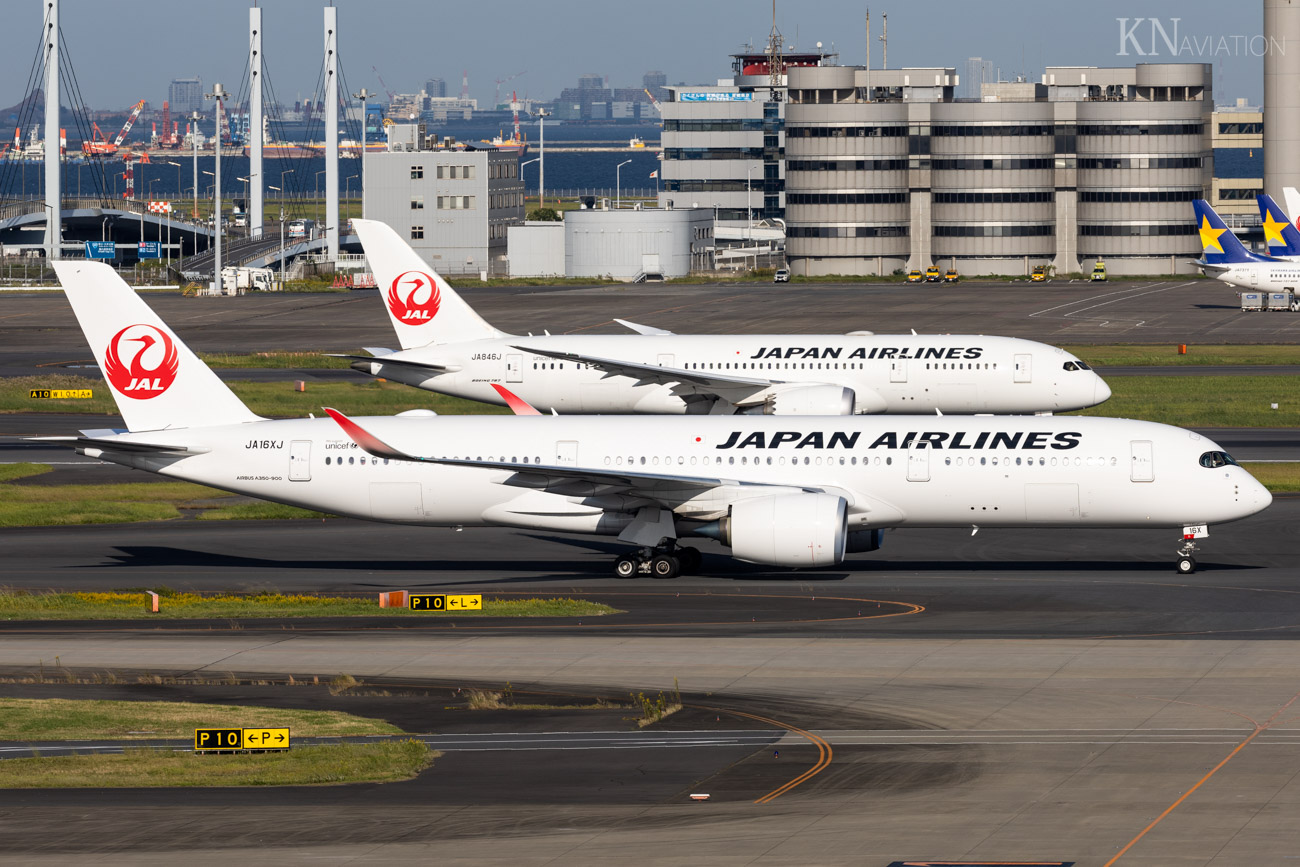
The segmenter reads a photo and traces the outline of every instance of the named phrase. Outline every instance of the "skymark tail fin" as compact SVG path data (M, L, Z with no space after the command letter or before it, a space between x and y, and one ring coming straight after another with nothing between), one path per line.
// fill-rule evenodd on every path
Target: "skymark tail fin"
M259 420L219 378L197 357L111 267L104 263L72 260L52 263L118 408L131 432L225 425Z
M1282 256L1300 256L1300 233L1271 196L1266 194L1257 197L1266 243L1271 254Z
M1252 253L1243 246L1240 241L1208 203L1204 200L1194 200L1193 205L1197 220L1199 234L1203 249L1203 262L1214 265L1275 261L1269 257Z
M374 220L353 219L353 225L363 246L402 349L506 336L484 320L388 225Z

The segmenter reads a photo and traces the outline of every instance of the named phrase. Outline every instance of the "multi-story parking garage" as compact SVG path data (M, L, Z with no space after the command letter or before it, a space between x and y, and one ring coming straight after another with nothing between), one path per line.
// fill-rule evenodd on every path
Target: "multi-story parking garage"
M1115 273L1185 273L1201 251L1189 202L1209 192L1213 170L1211 69L1206 64L1144 64L1129 68L1048 68L1040 81L985 83L980 101L954 100L958 77L951 68L879 70L814 63L789 64L775 100L761 58L742 56L734 82L713 88L677 88L665 108L664 198L719 208L719 218L781 217L787 224L787 258L796 274L883 274L940 263L970 274L1020 274L1041 263L1062 273L1088 270L1098 257ZM724 142L719 123L754 125L728 132Z

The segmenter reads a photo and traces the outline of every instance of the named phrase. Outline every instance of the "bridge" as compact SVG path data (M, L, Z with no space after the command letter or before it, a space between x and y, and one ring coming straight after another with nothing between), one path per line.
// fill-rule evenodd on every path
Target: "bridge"
M140 241L161 241L166 244L169 230L172 244L179 244L182 253L213 244L215 233L210 225L171 215L149 213L145 202L126 200L119 201L96 198L63 198L62 220L65 251L75 252L81 250L85 241L111 240L121 244L134 244ZM47 214L46 205L41 199L11 200L0 207L0 244L25 248L41 248Z

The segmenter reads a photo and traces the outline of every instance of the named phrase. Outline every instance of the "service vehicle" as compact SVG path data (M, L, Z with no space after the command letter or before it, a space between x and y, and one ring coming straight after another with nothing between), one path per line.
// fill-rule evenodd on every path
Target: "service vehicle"
M941 282L941 272L939 268L931 265L925 272L925 282L936 283Z
M949 269L945 272L944 279L944 283L955 283L959 281L959 274L957 270L953 269Z
M782 283L789 282L790 278L790 272L788 268L780 268L775 271L774 276L774 283Z
M906 282L911 283L919 283L924 281L924 275L920 270L914 269L907 273Z
M1039 265L1034 267L1031 273L1031 282L1045 282L1047 278L1046 266Z
M1107 272L1105 263L1097 260L1091 273L1090 280L1094 282L1107 282Z

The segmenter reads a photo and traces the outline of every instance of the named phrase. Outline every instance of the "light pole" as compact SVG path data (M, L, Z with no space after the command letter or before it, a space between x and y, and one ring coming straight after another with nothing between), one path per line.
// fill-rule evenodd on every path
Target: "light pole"
M192 217L196 223L199 219L198 204L198 172L198 148L199 132L198 125L201 115L195 110L188 118L191 122L191 137L193 148L193 174L194 196Z
M314 201L314 215L318 223L320 219L319 212L319 206L320 202L319 195L319 181L320 175L324 174L328 170L320 170L315 173L314 184L315 182Z
M251 177L255 177L257 173L253 173L248 177L238 177L237 180L244 182L244 199L246 211L246 223L251 224L251 214L247 211L248 203L248 185Z
M545 207L544 198L545 193L544 176L544 123L545 117L551 113L543 108L539 108L537 113L539 118L539 159L541 163L539 167L539 207Z
M168 252L167 257L168 269L170 269L171 249L171 239L170 235L171 225L171 216L172 210L169 203L166 213L167 237ZM165 164L173 166L177 168L177 193L178 197L184 194L181 188L181 177L180 172L182 167L179 162L171 161L164 161Z
M350 195L350 180L354 179L358 179L358 175L352 175L345 179L345 199L347 202L347 219L351 220ZM340 220L340 230L343 224L343 217Z
M746 236L747 240L752 240L752 174L753 166L751 165L747 170L747 201L746 224Z
M524 195L526 200L526 185L524 182L524 169L529 165L536 162L540 162L540 157L522 162L520 168L520 181L524 188ZM539 198L539 208L543 206Z
M221 140L221 133L218 127L214 149L215 163L214 198L214 230L216 238L214 266L214 280L213 289L215 293L220 293L224 288L221 263L222 245L221 227L222 223L221 202L221 156L220 152ZM230 94L222 89L221 83L214 83L212 92L205 94L205 100L215 100L219 113Z
M354 98L361 100L362 105L361 130L361 151L360 156L361 164L360 185L362 193L362 214L364 218L364 203L366 148L367 134L366 126L367 118L367 101L371 94L363 87L359 93L353 94Z
M280 234L280 259L279 266L281 291L284 291L284 274L285 270L284 255L284 223L285 213L283 205L283 200L281 197L281 204L279 210ZM282 188L272 186L268 185L268 188L282 194Z
M210 191L214 189L214 185L205 185L204 189L205 193L204 197L207 198L211 195ZM208 245L207 249L212 249L212 234L208 234ZM211 177L215 177L213 173L206 170L202 170L202 174Z
M621 207L621 167L628 164L633 161L629 159L619 164L616 168L616 210Z

